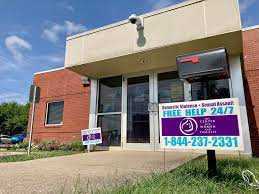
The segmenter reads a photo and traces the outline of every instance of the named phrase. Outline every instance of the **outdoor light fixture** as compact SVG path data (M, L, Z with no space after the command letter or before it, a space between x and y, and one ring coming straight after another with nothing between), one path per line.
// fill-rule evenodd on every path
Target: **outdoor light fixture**
M88 77L82 76L81 79L82 84L85 88L86 87L90 85L90 79Z
M144 25L143 18L140 17L135 14L131 14L133 15L130 15L128 19L131 24L136 24L137 26L137 31L140 31L144 29Z

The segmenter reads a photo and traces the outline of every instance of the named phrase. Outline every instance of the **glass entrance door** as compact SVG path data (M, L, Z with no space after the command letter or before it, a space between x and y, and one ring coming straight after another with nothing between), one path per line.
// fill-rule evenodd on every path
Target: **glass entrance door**
M121 75L116 77L104 78L99 80L98 94L97 125L99 127L101 127L102 133L102 146L121 146L121 108L122 102L121 104L122 94L122 79Z
M159 124L158 103L166 103L184 101L184 86L183 82L179 80L177 72L151 72L151 73L128 77L125 80L126 95L126 99L124 102L126 105L125 109L126 115L125 132L127 148L139 149L160 150L159 139Z
M127 79L127 143L150 143L150 121L148 107L150 100L150 96L149 75L145 75L145 76L136 77L132 77Z

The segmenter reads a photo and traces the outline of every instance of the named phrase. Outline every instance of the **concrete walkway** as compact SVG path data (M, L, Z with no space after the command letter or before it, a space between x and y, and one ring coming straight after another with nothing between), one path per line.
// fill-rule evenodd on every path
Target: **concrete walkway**
M79 154L68 156L42 159L24 162L8 163L0 163L0 193L67 193L72 193L79 190L88 191L94 190L97 188L105 188L119 185L129 181L134 181L143 176L148 175L154 172L163 171L165 166L166 171L173 169L189 160L190 160L200 155L187 153L166 152L166 159L164 164L164 152L151 152L129 151L108 151L106 152L94 152L87 154Z

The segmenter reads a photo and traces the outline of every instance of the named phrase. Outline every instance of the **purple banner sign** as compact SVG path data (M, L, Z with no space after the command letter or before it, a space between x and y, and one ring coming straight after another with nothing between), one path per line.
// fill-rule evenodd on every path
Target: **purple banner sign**
M191 117L186 117L166 118L162 118L162 136L239 136L239 132L238 119L237 115L225 115L223 116L213 116Z
M97 134L91 134L83 135L83 141L87 141L92 140L101 139L101 134L99 133L95 133Z

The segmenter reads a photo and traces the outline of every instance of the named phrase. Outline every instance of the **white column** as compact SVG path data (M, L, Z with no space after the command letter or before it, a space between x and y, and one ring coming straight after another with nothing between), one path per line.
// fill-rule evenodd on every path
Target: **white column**
M127 128L127 80L124 76L123 78L122 83L122 106L121 123L121 146L124 150L126 148Z
M243 82L240 56L231 56L229 57L230 67L230 71L231 79L232 85L231 83L232 89L232 97L240 98L239 99L240 104L241 120L242 130L243 134L244 148L244 154L248 155L252 155L251 142L249 128L248 122L246 105L244 89Z
M97 104L97 80L93 80L92 78L91 83L90 98L90 102L89 119L89 128L93 128L97 127L96 124L96 112L97 106L96 108Z

